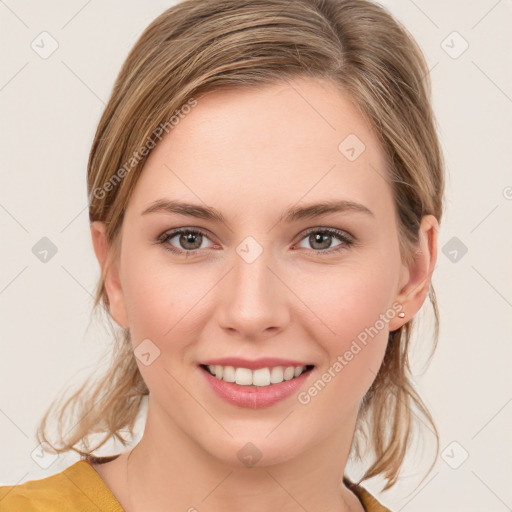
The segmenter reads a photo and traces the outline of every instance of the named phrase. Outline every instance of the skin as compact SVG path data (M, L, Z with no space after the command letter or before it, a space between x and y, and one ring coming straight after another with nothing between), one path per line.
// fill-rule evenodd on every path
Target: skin
M146 509L155 511L220 510L363 511L360 501L341 483L353 437L359 404L375 378L385 352L389 333L407 322L424 304L437 255L437 220L432 216L423 217L415 260L407 267L400 259L395 208L386 170L385 156L372 129L357 110L330 82L304 79L256 88L215 91L199 98L197 106L157 145L150 155L125 211L120 252L111 265L107 265L109 249L102 222L91 223L92 242L101 267L108 268L105 282L112 316L119 325L130 329L134 349L148 337L161 353L149 366L136 361L150 391L145 432L129 459L127 486L127 451L111 462L94 466L127 512ZM316 365L301 390L306 390L343 354L361 331L397 302L402 304L405 318L394 317L306 406L298 402L296 395L265 409L238 408L219 399L206 384L198 364L210 358L231 356L255 359L266 356L290 358ZM361 203L373 212L373 216L351 211L282 223L277 220L288 207L341 198ZM167 213L141 214L154 201L161 198L176 199L217 208L225 217L226 223ZM206 232L193 256L176 256L154 241L172 228L196 228ZM306 229L336 228L350 234L357 242L349 247L334 236L323 245L310 238ZM349 134L355 134L367 147L355 161L349 161L337 148ZM252 236L264 251L249 265L235 250L247 236ZM244 467L236 453L251 441L263 455L255 467ZM194 246L177 236L166 243L184 251ZM324 256L320 252L341 246L342 250Z

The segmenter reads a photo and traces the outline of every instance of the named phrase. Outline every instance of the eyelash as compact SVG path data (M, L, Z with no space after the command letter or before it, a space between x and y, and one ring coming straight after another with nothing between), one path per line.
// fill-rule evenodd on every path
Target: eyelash
M354 239L338 229L330 228L312 228L305 233L299 241L300 242L305 238L313 233L317 233L326 234L337 238L343 243L333 248L321 250L308 249L323 256L326 256L341 252L346 249L355 244ZM179 249L167 243L169 241L177 235L186 234L200 235L209 239L207 233L201 230L193 228L181 228L164 233L157 238L156 243L163 245L164 249L174 254L181 255L185 254L185 257L189 257L189 255L194 255L201 249L187 250Z

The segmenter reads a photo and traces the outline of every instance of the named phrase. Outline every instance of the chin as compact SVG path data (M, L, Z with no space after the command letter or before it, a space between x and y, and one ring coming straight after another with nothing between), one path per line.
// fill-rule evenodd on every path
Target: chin
M271 466L287 462L300 455L301 449L297 442L293 442L289 437L285 439L281 436L276 435L274 439L265 438L265 435L253 435L247 434L240 437L236 437L222 444L218 442L212 445L212 439L207 439L207 446L202 446L213 457L221 461L227 465L242 468L262 467Z

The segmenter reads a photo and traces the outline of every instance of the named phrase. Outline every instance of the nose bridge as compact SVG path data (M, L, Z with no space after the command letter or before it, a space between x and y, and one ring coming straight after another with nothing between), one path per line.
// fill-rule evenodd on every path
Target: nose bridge
M254 336L270 328L282 328L288 317L287 309L286 288L274 274L277 263L272 256L273 252L269 246L265 248L252 237L247 237L238 246L232 260L232 269L222 291L221 305L223 327L237 330L247 336Z
M252 237L248 237L238 245L236 249L236 256L234 256L234 269L232 277L233 281L232 285L238 300L249 305L263 307L271 301L272 296L275 296L275 282L276 278L270 269L273 265L272 251L270 247L265 247Z

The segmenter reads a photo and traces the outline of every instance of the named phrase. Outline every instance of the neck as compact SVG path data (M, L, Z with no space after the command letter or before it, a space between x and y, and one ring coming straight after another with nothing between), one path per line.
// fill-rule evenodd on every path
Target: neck
M248 467L227 462L214 457L174 425L161 419L167 416L152 414L155 408L150 401L144 433L141 440L127 457L126 471L129 502L125 507L126 512L145 510L172 512L177 511L195 512L205 509L214 512L239 509L245 512L258 512L262 510L279 510L283 512L295 512L300 509L312 512L322 510L345 512L363 511L362 506L356 496L342 484L343 474L352 442L355 425L356 415L352 418L349 428L344 428L290 460L269 465Z

